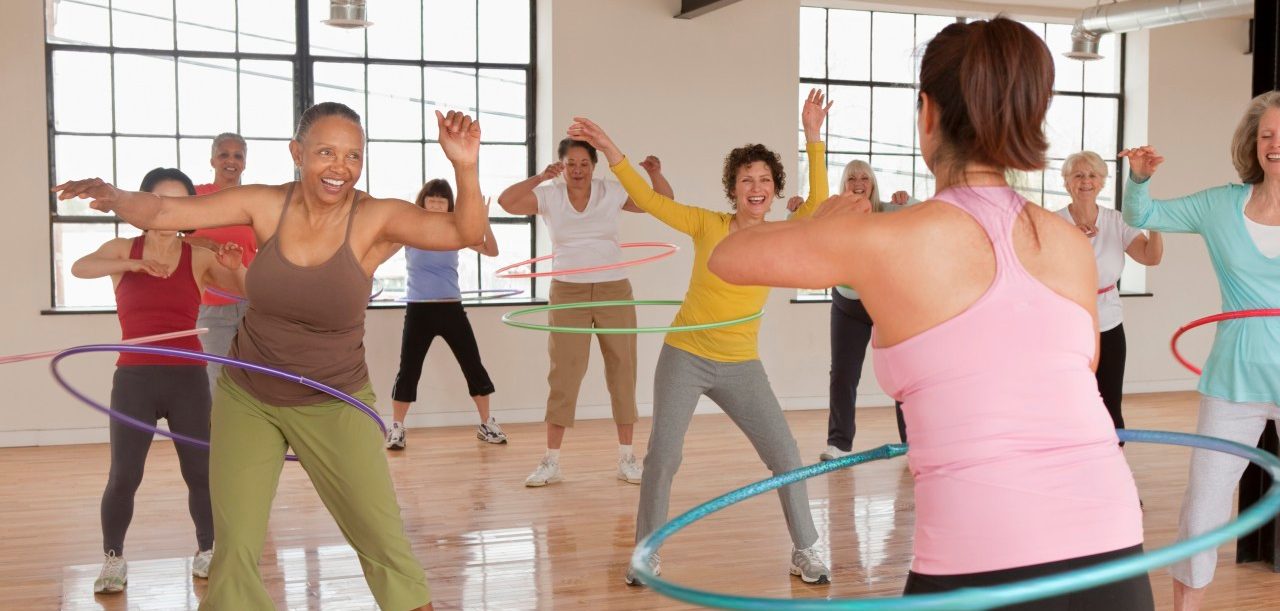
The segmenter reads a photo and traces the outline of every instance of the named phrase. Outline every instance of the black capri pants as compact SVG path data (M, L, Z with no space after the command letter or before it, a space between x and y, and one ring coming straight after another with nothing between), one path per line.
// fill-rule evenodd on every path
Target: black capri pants
M406 309L399 369L393 387L392 396L395 401L410 403L417 401L417 389L426 355L433 340L438 336L443 338L452 351L466 379L470 396L482 396L492 394L495 388L481 360L477 343L465 310L460 302L408 303Z

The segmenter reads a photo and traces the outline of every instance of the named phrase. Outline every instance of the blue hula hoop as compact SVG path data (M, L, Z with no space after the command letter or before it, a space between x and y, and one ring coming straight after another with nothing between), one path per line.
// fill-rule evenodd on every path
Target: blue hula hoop
M386 427L377 412L354 396L316 381L275 368L222 356L176 348L120 344L94 344L69 348L58 353L50 361L50 371L57 384L73 396L93 409L134 429L164 436L176 442L206 449L210 447L209 441L165 430L115 410L92 399L69 384L59 370L59 364L64 358L78 354L100 352L136 353L185 358L231 366L295 382L319 391L342 401L360 410L375 421L385 437ZM286 460L297 461L297 456L286 454Z
M668 582L654 574L647 561L671 535L705 516L746 499L780 487L857 464L901 456L907 452L906 444L889 444L871 450L800 468L738 489L699 505L668 522L640 542L632 555L630 568L641 581L658 593L685 602L722 609L788 611L874 611L981 610L1025 602L1087 589L1143 574L1215 547L1257 529L1280 512L1280 485L1274 485L1256 502L1238 515L1237 519L1199 536L1139 555L1122 558L1081 569L996 586L961 589L943 593L859 599L793 599L748 597L703 591ZM1276 481L1280 481L1280 458L1258 449L1218 438L1173 432L1122 429L1117 432L1121 441L1185 446L1222 452L1245 458L1260 466Z

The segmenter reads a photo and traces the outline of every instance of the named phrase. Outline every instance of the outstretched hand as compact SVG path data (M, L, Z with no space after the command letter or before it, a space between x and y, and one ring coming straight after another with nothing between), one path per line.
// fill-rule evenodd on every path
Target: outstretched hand
M794 212L802 205L805 200L806 199L798 195L795 195L788 199L786 206L788 212Z
M891 197L891 203L898 206L906 205L910 199L910 195L905 191L895 191Z
M872 212L872 204L866 196L848 192L832 196L823 203L813 216L815 219L846 214L864 214Z
M449 111L446 116L437 109L436 113L439 130L438 139L447 159L455 165L462 164L475 165L478 161L481 137L481 129L478 121L459 111Z
M90 207L95 210L109 213L115 210L116 202L122 192L100 178L67 181L57 186L52 187L51 191L57 193L57 199L61 201L78 198L91 199Z
M652 155L650 155L645 157L639 164L646 172L652 175L661 173L661 162L659 158Z
M821 140L821 127L827 116L834 102L833 100L825 100L825 95L821 90L814 88L809 93L802 107L801 120L807 141L814 142ZM826 102L824 107L824 99Z
M234 242L229 241L220 245L215 254L217 262L224 267L231 270L237 270L242 267L244 251L240 245Z
M1136 180L1141 182L1150 178L1165 159L1152 147L1148 145L1132 148L1121 151L1118 156L1129 159L1130 170Z

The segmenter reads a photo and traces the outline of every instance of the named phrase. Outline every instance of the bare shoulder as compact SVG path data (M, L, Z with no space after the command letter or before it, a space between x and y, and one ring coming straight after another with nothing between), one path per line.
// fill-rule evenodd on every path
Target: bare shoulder
M123 258L128 258L133 244L134 238L113 238L99 247L98 252L112 256Z

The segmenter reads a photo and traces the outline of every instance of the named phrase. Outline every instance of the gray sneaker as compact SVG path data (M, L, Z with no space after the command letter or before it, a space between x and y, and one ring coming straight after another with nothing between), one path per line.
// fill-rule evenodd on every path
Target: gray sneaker
M637 575L634 574L633 570L629 567L624 578L625 583L630 586L642 586L644 585ZM651 554L648 559L648 563L650 568L655 575L661 575L660 558L658 554Z
M830 584L830 572L827 566L823 563L815 546L811 546L802 550L792 549L790 573L801 578L803 582L813 584Z
M490 417L487 422L479 425L476 435L479 440L494 444L503 444L507 443L507 437L493 417Z
M386 449L391 450L404 450L406 443L406 432L404 427L399 423L393 423L391 428L387 431L386 445Z
M94 593L118 593L123 591L127 583L127 564L123 557L117 555L113 551L105 555L104 562L99 576L94 583Z

